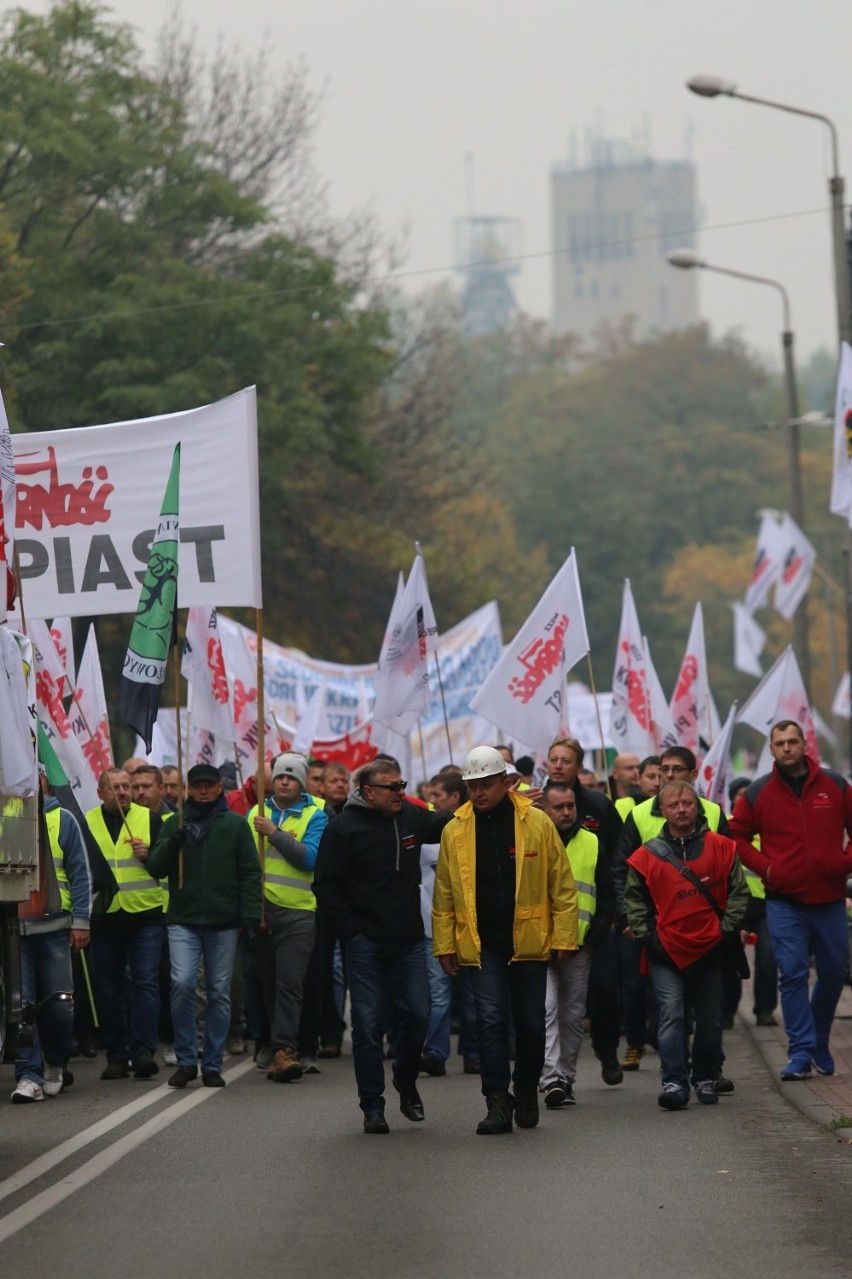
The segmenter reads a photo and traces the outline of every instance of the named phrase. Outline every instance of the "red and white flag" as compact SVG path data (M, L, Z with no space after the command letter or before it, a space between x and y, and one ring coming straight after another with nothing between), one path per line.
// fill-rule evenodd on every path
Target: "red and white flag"
M256 659L249 649L242 629L230 628L223 632L225 657L233 688L233 717L236 753L244 776L252 775L256 770L259 732L258 719L258 692ZM279 734L272 716L266 713L263 726L264 742L264 757L268 760L281 751Z
M429 594L423 558L419 548L401 594L398 588L379 658L373 718L404 737L430 706L428 653L437 647L437 629Z
M323 680L317 686L299 718L292 741L291 751L307 756L311 755L314 742L318 739L320 724L325 712L327 682Z
M613 700L610 727L610 736L616 753L630 752L638 754L642 758L656 751L651 704L646 673L645 653L642 634L629 580L625 578L621 618L612 683Z
M842 677L837 688L832 705L832 711L833 715L847 719L852 718L852 686L848 670Z
M764 647L766 638L765 633L742 603L734 602L730 605L734 615L734 668L742 672L759 678L764 674L759 659Z
M745 609L751 614L768 602L769 594L779 575L782 561L782 553L779 522L773 514L765 513L761 520L751 575L743 601Z
M90 626L68 715L75 735L96 781L105 770L113 765L113 761L107 705L94 625Z
M670 705L671 714L679 744L688 748L698 756L702 753L701 741L709 745L714 736L710 710L710 694L707 667L702 606L699 601L695 607L685 653L678 676Z
M703 797L717 804L726 812L728 807L728 788L733 772L731 764L731 748L734 728L737 721L737 701L731 705L727 719L706 755L699 769L698 790Z
M830 512L845 518L852 527L852 348L844 341L841 345L841 355L835 401L832 486L830 500Z
M85 812L99 804L96 779L63 704L66 677L45 622L34 621L28 622L28 633L33 645L35 676L36 708L39 721L64 771L81 809Z
M471 700L471 709L504 732L511 740L525 742L534 750L546 750L552 740L567 730L567 673L590 651L576 556L573 550L517 634Z
M67 677L69 688L74 688L77 684L71 617L57 617L50 623L50 634Z
M786 511L781 518L778 538L780 565L775 591L775 609L787 620L791 619L808 589L816 559L816 551L806 536Z
M652 732L655 753L660 753L669 746L678 744L678 738L669 707L664 694L660 680L653 663L647 638L643 637L645 664L645 676L651 713Z
M235 742L236 735L224 655L218 629L216 608L197 607L189 608L180 670L189 685L188 707L191 727L211 733L220 743Z
M758 772L766 772L771 766L772 760L768 750L769 731L774 724L787 718L800 724L805 737L807 754L818 763L820 758L816 731L808 699L793 648L788 646L753 691L738 713L737 722L745 723L766 735L767 742L758 765Z

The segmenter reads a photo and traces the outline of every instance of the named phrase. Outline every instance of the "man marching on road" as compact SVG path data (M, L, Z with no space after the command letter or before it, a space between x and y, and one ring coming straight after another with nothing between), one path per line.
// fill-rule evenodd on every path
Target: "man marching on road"
M699 824L699 800L690 781L670 781L660 790L659 803L664 822L662 830L629 856L624 900L633 937L644 943L658 1006L658 1041L663 1089L658 1098L660 1107L670 1110L684 1109L689 1101L690 1065L686 1035L687 1009L692 1008L695 1026L691 1049L691 1080L698 1101L705 1106L719 1101L714 1082L722 1061L721 1000L723 969L739 939L738 931L748 905L749 893L734 841Z
M789 1060L781 1073L782 1080L793 1081L809 1078L814 1064L819 1074L834 1075L835 1065L828 1046L832 1023L848 969L849 947L845 902L847 877L852 873L852 860L843 838L852 832L852 788L840 774L822 768L807 755L801 726L793 720L781 720L770 730L770 748L775 762L772 772L754 780L737 800L730 825L743 863L762 877L766 888L766 914L779 974L782 1013L788 1041ZM818 978L809 997L809 954L813 953ZM752 846L754 835L760 836L760 848Z
M190 768L187 777L188 797L184 806L184 824L178 827L176 819L165 823L154 848L142 856L152 876L169 878L169 902L166 914L171 965L171 1007L178 1067L167 1083L181 1089L197 1078L198 1033L196 1023L196 996L199 962L203 962L206 999L202 1061L202 1083L209 1088L225 1086L221 1073L223 1052L230 1025L230 989L239 927L251 937L257 936L261 914L261 869L251 832L244 819L230 810L224 798L217 768L203 763Z
M420 910L420 846L437 842L451 814L430 811L403 798L406 785L395 761L383 756L361 768L358 787L341 813L326 829L319 849L314 886L320 910L343 942L351 1000L353 1058L365 1134L388 1134L389 1128L385 1118L383 1040L388 1014L386 990L400 1017L392 1082L399 1095L401 1113L414 1123L424 1119L423 1105L416 1084L426 1033L430 1003L428 976L423 946L424 930Z
M446 972L454 975L462 965L470 969L476 1010L482 1085L488 1112L476 1130L481 1136L512 1132L513 1110L519 1127L535 1128L539 1117L537 1090L545 1055L545 1002L548 962L553 952L559 961L578 949L577 893L565 848L551 819L534 807L531 800L512 791L503 756L493 747L481 746L468 753L461 772L471 798L458 809L442 835L433 900L433 950ZM511 1008L515 1023L516 1051L514 1097L510 1097L509 1020Z

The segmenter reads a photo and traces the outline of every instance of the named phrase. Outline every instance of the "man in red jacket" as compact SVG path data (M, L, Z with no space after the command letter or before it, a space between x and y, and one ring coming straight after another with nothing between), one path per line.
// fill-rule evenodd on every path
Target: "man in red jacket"
M804 735L798 722L783 719L770 730L770 749L775 762L771 773L754 780L738 798L730 824L742 861L765 881L767 920L778 966L782 1011L788 1042L789 1061L780 1074L783 1081L809 1078L814 1064L819 1074L833 1075L835 1067L829 1048L831 1026L847 972L849 956L845 901L847 876L852 872L852 859L844 845L844 832L852 834L852 789L841 775L822 768L805 753ZM809 999L809 954L814 953L817 979ZM761 847L755 848L750 841L759 834Z

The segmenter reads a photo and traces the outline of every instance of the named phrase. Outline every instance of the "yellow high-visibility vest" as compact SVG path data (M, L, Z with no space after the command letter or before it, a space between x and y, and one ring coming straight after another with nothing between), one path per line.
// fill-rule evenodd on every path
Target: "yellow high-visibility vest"
M579 945L583 945L592 919L596 911L596 895L595 872L599 850L599 842L597 836L584 828L580 828L566 846L566 850L576 886L578 911L578 933Z
M266 839L264 855L264 894L273 904L287 908L316 911L316 900L312 890L313 872L295 867ZM313 815L322 809L314 801L307 804L300 815L288 814L278 828L290 834L297 840L302 841ZM248 814L249 826L255 842L259 849L259 839L253 820L259 811L257 804ZM274 821L271 807L267 803L264 814Z
M115 843L106 826L101 805L86 813L86 820L92 834L114 874L118 890L106 913L113 913L121 909L131 914L163 907L164 895L159 882L150 876L145 866L131 851L131 839L140 839L150 847L150 810L132 802L127 811Z
M61 809L57 807L48 811L44 814L54 867L60 893L62 911L72 912L72 900L70 888L70 882L65 871L63 851L59 841L60 829Z

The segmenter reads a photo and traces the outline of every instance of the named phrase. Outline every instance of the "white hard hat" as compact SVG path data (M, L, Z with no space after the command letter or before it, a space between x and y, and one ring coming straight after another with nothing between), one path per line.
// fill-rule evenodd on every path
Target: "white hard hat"
M462 767L462 777L464 781L468 781L506 773L507 766L505 758L497 749L489 746L480 746L472 749L464 759Z

